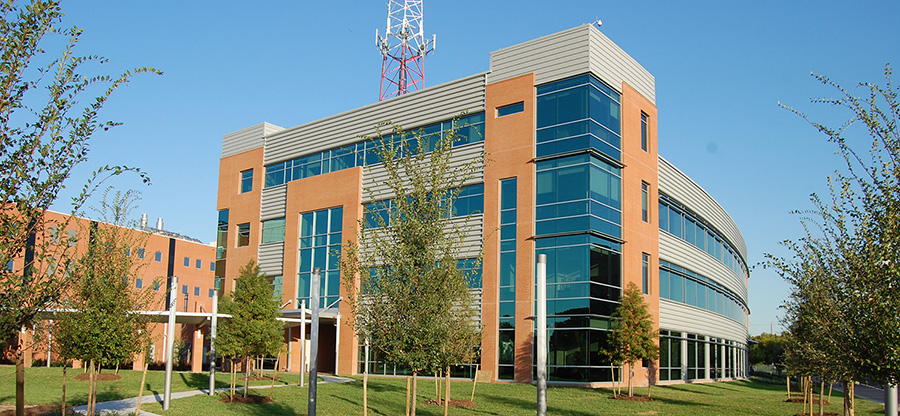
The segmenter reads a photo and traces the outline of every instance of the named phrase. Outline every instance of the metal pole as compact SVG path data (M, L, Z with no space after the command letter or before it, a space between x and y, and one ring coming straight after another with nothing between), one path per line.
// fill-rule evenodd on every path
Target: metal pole
M889 382L885 385L884 392L885 410L884 412L885 416L898 416L898 387L896 383Z
M215 381L216 359L215 341L217 334L217 319L218 297L218 290L213 288L212 308L210 330L209 366L209 395L213 397L215 390Z
M46 367L50 369L51 363L51 355L52 337L53 319L49 320L48 335L47 358Z
M547 256L544 254L539 254L537 260L536 279L537 303L536 307L537 323L537 416L546 416L547 408L546 396L547 388L547 331L546 290L546 270Z
M316 416L317 382L317 361L319 330L319 313L320 315L319 305L320 269L315 267L312 272L311 293L311 327L310 368L310 380L308 402L308 416Z
M301 302L301 307L300 352L300 382L299 386L302 387L304 386L304 380L306 368L306 351L305 347L306 341L306 301L304 298Z
M174 342L177 304L177 276L172 276L170 280L169 295L169 301L168 310L169 312L166 339L166 366L164 392L163 410L169 410L171 398L171 387L173 364L173 356L172 351Z

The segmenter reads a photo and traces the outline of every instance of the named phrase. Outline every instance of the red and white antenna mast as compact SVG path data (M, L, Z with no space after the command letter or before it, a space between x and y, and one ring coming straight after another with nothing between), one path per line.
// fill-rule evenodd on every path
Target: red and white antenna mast
M429 40L425 40L423 25L423 5L422 0L388 0L388 11L387 26L385 36L381 37L376 28L376 45L383 56L380 96L379 100L401 95L424 87L424 61L425 55L434 50L436 42L436 34Z

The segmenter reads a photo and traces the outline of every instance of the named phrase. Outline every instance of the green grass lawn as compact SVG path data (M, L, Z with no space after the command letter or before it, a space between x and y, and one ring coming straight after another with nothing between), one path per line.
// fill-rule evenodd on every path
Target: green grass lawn
M693 416L716 415L793 415L800 412L803 405L785 402L784 386L750 381L737 381L652 387L654 401L641 403L607 399L611 390L551 386L548 390L548 413L556 415L674 415ZM308 389L295 386L275 388L274 403L259 405L220 403L217 397L202 395L172 401L171 411L163 412L159 403L145 403L142 410L167 415L213 414L217 416L240 415L306 415ZM450 409L452 415L534 415L536 391L533 385L500 383L490 384L478 384L475 399L476 407L471 409ZM318 391L318 415L362 415L362 381L344 384L320 384ZM370 377L369 400L370 415L403 415L405 400L405 378ZM26 401L30 404L58 404L61 396L61 368L26 368ZM99 402L137 396L141 373L121 369L122 380L99 382ZM195 390L208 387L208 375L176 372L173 378L173 391ZM434 380L421 379L419 383L418 415L442 415L442 408L423 403L434 396ZM0 366L0 404L13 404L15 383L13 366ZM73 380L82 371L69 369L68 403L82 404L86 402L87 382ZM150 371L147 378L144 394L163 393L164 371ZM856 413L861 416L883 415L883 406L859 398ZM469 399L472 385L469 381L456 381L451 384L454 399ZM830 406L825 411L841 413L841 394L835 390ZM275 384L296 383L300 380L296 374L279 374L283 379ZM218 373L216 387L228 387L228 373ZM636 388L639 395L647 395L647 388ZM268 389L257 390L255 394L268 395ZM253 381L254 385L269 385L264 381Z
M31 367L26 369L25 384L26 404L57 404L61 402L62 390L62 368ZM120 380L98 382L98 401L106 401L134 397L138 395L142 373L139 371L119 370ZM210 385L208 373L175 372L173 375L172 392L205 389ZM68 368L67 381L67 403L78 405L87 403L87 381L79 381L74 378L84 370ZM0 365L0 404L15 404L15 366ZM163 394L165 371L148 371L144 391L145 395L157 393ZM230 375L219 371L216 376L216 387L228 387ZM298 383L300 377L296 374L279 374L282 379L275 384ZM270 384L270 381L251 381L251 385ZM103 370L104 373L114 373L114 370ZM244 384L239 382L239 387Z
M642 403L608 399L611 390L564 387L548 387L548 414L577 416L598 415L677 415L692 416L715 415L793 415L801 411L802 404L787 403L783 387L752 381L738 381L654 387L651 392L655 401ZM170 411L164 412L159 404L153 403L142 409L158 414L173 415L214 414L218 416L235 415L306 415L308 389L291 386L275 389L274 404L252 405L220 403L217 397L199 396L173 401ZM535 411L536 387L524 384L478 384L475 397L476 407L471 409L450 409L450 415L533 415ZM317 414L324 416L362 415L362 381L346 384L319 384ZM405 379L371 377L369 387L369 415L404 415ZM418 415L442 415L442 407L422 404L426 400L433 397L435 389L433 380L420 380L419 389ZM857 414L863 416L883 415L883 406L861 399L857 403ZM457 399L470 399L472 382L452 382L453 396ZM831 406L826 406L826 411L841 413L841 397L839 392L834 393ZM637 394L647 395L647 388L637 388ZM267 395L269 390L261 390L256 394Z

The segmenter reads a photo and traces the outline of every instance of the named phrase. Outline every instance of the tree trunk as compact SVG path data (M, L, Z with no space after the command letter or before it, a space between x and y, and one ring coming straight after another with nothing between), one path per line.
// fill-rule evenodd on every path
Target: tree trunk
M790 376L786 376L787 393L787 397L789 401L791 398L791 385Z
M92 408L93 414L99 414L99 411L97 411L97 393L98 379L101 372L101 366L98 362L96 365L95 363L94 375L92 383L92 399L93 403Z
M617 396L616 389L616 369L614 365L611 365L611 366L612 384L613 382L612 388L613 396L615 397Z
M411 416L416 416L417 388L417 371L413 371L412 380L411 398L412 402L411 403Z
M367 416L368 407L367 402L367 389L368 375L368 371L364 371L363 386L363 416Z
M244 361L245 365L245 384L243 393L243 397L246 398L248 394L249 386L249 378L251 362L251 357L247 356Z
M66 393L67 371L67 361L63 360L63 369L62 392L62 416L66 416Z
M629 397L633 397L633 367L632 363L628 363L629 374L628 387L628 395Z
M824 379L820 381L820 388L819 407L819 414L820 416L824 416Z
M275 367L274 366L272 377L270 391L270 397L268 398L272 399L273 398L274 390L275 379L277 372L278 365L279 363L280 356L279 354L276 358Z
M451 390L450 383L450 370L449 365L445 373L446 380L444 400L444 416L448 416L448 412L450 399L450 394Z
M87 404L87 416L93 416L92 409L92 391L91 387L93 378L93 360L90 360L87 367L89 379L88 391Z
M140 415L140 410L142 398L144 387L146 380L147 371L148 371L149 360L145 360L144 366L143 367L142 378L139 391L138 399L135 412L135 415Z
M835 381L831 381L830 384L829 390L828 401L830 402L832 395L833 388L834 382Z
M16 401L16 416L24 416L25 412L24 408L25 404L25 392L24 388L25 384L24 371L25 373L24 362L24 358L23 343L20 341L16 354L16 372L15 381L16 385L15 389ZM21 333L20 336L19 334L21 340Z
M235 394L236 376L236 368L234 364L234 359L230 360L230 373L231 377L230 382L230 402L233 402L233 398Z
M435 397L439 404L441 399L440 390L440 382L441 378L440 374L440 370L434 372L435 386Z

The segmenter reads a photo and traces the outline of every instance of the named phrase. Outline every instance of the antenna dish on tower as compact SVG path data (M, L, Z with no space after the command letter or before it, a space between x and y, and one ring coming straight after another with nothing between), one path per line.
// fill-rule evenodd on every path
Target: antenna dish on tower
M436 34L429 41L424 38L423 17L423 5L422 0L389 0L386 32L384 37L380 36L376 28L376 45L379 49L383 58L379 100L401 95L424 87L424 59L427 54L435 49Z

